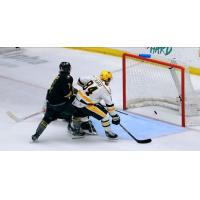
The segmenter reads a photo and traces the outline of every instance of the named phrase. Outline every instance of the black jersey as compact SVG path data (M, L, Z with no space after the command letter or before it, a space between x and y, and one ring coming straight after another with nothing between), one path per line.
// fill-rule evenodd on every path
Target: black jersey
M50 104L55 105L64 103L70 101L70 98L73 94L73 88L72 86L73 82L73 78L72 76L67 74L63 72L61 72L54 80L51 86L48 90L46 98Z

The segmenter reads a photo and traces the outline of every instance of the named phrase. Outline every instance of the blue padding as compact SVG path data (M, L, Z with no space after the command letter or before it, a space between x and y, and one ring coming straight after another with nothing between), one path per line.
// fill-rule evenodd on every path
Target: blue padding
M139 54L140 57L149 58L151 58L151 54Z
M175 134L176 133L180 133L186 130L186 128L182 128L182 127L163 122L156 120L147 118L137 115L124 112L124 114L118 113L120 116L121 120L121 124L133 135L138 139L156 138L158 137ZM128 139L132 138L118 125L111 125L112 130L119 135L120 138ZM91 118L92 121L99 135L105 136L103 127L101 126L101 122L96 120L96 119Z

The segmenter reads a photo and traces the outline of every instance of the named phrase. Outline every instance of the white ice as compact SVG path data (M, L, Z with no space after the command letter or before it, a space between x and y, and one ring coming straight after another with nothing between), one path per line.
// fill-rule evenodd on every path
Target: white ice
M41 110L45 100L46 91L53 79L58 74L58 66L61 61L69 61L72 66L72 74L76 83L79 76L85 76L98 74L103 69L114 71L114 78L111 85L113 97L116 106L120 108L122 106L121 65L121 59L115 57L75 50L60 48L24 48L23 53L28 56L48 61L40 64L31 64L25 61L20 61L13 58L6 58L4 55L0 55L0 142L0 150L70 150L88 151L99 150L103 151L122 150L200 150L200 127L190 128L186 131L182 133L158 138L154 139L152 143L143 145L135 143L133 140L128 140L108 141L106 138L98 136L89 136L80 140L72 140L70 136L67 132L67 126L65 122L58 120L49 125L40 138L38 143L30 143L31 136L35 131L43 115L39 115L24 121L17 123L12 120L6 113L8 110L14 112L17 116L22 117ZM200 77L193 77L193 82L198 90L200 82ZM165 109L164 112L170 119L173 115ZM147 111L147 113L152 111Z

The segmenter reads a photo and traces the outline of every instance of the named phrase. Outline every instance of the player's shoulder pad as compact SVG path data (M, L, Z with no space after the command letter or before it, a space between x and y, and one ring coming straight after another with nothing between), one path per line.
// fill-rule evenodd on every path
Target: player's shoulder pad
M73 77L71 75L67 75L67 77L66 77L69 82L73 82Z

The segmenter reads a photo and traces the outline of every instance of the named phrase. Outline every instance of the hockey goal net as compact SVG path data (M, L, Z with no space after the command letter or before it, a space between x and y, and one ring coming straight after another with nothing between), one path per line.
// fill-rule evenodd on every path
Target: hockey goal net
M184 66L167 62L162 61L155 59L141 57L136 55L132 54L125 53L122 58L123 70L123 109L131 109L145 107L149 106L158 107L163 107L166 109L170 109L177 113L180 116L181 122L177 122L184 127L187 125L193 125L191 118L196 117L198 122L194 122L199 124L200 124L199 112L200 104L199 106L200 100L193 87L190 79L190 75L188 69Z

